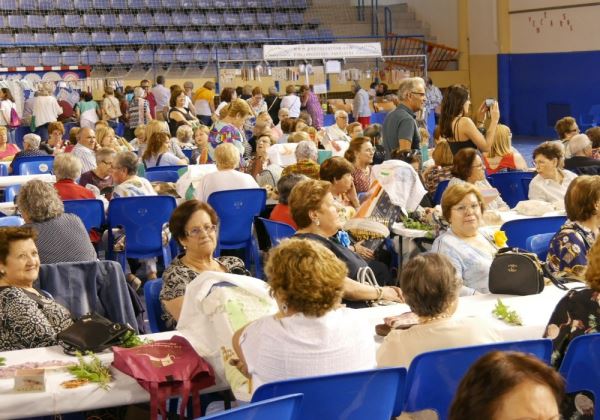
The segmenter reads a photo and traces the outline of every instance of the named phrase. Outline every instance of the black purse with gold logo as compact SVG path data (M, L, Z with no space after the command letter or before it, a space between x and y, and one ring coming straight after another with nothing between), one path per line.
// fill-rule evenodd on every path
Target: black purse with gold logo
M491 293L496 294L521 295L521 296L541 293L543 291L545 282L545 275L559 288L566 289L565 286L546 270L544 263L540 262L536 254L515 248L503 248L498 251L490 267L489 276L489 289Z

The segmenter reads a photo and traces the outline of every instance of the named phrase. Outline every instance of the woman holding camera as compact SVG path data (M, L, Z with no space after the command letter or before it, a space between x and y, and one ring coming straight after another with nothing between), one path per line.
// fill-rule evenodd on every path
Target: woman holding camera
M487 152L491 149L500 115L498 103L492 99L486 99L481 105L478 110L476 118L477 125L468 116L471 103L468 89L463 85L454 85L448 88L441 105L441 114L440 121L441 135L448 140L449 144L454 155L463 148L473 148L478 149L482 152Z

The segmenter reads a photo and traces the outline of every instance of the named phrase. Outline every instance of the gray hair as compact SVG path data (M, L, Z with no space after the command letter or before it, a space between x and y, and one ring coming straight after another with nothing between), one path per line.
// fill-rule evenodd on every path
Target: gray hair
M96 163L98 164L108 158L113 158L116 154L115 150L107 147L104 147L99 149L96 153L95 158L96 156Z
M572 156L582 152L589 148L592 148L592 142L586 134L577 134L570 139L568 143L568 147L570 152Z
M397 94L400 100L406 100L409 94L415 90L418 86L422 86L425 90L425 81L420 77L410 77L412 78L407 78L401 81L398 90Z
M134 89L134 97L137 98L143 98L145 94L145 89L139 86Z
M295 173L291 173L280 178L277 184L277 189L279 197L278 199L279 203L286 205L288 204L288 199L292 189L298 182L299 182L309 178L302 174Z
M295 154L297 161L304 160L308 159L316 162L318 159L318 151L316 146L313 141L309 140L304 140L299 142L295 150Z
M127 175L134 175L137 173L138 165L139 160L137 155L132 152L124 151L125 152L120 152L116 155L115 160L114 166L127 169Z
M341 116L346 117L348 117L348 113L345 111L340 109L335 112L334 117L337 118Z
M40 144L41 140L40 136L33 133L27 133L23 138L23 143L25 144L29 144L34 149L39 149Z
M76 156L70 153L62 153L55 157L54 162L53 170L57 181L64 179L70 179L75 180L81 176L82 164L81 160Z
M17 196L17 207L33 222L43 222L58 217L64 213L64 205L53 185L49 183L39 180L31 180L22 186Z
M193 137L193 131L191 126L187 125L183 125L179 127L178 127L176 132L176 136L179 141L183 142L191 140Z

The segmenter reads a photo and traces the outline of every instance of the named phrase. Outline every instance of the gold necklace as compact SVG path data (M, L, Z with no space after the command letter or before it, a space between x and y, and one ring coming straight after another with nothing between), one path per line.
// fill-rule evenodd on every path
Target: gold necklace
M431 317L428 317L424 319L419 322L421 324L429 323L435 321L443 319L446 319L451 317L451 314L446 314L443 314Z

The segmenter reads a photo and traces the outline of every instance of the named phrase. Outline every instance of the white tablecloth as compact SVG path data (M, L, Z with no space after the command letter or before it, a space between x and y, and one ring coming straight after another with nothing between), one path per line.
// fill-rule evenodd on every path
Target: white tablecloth
M113 380L109 391L102 390L95 384L89 384L73 389L66 389L59 385L64 381L73 379L72 375L65 371L47 372L46 392L18 393L13 391L14 379L0 379L0 419L11 419L48 415L78 411L148 402L149 394L131 377L124 374L116 369L112 368ZM6 358L6 365L55 360L76 362L76 358L65 354L60 346L32 349L0 353L0 357ZM106 365L113 361L113 353L108 351L97 355ZM167 339L176 332L167 332L145 336L155 340ZM201 391L206 393L228 389L228 385L219 384Z
M50 174L36 174L32 175L18 175L6 176L0 177L0 188L4 188L11 185L21 185L29 181L34 179L38 179L44 181L53 183L56 182L55 176Z
M16 205L12 202L0 202L0 212L1 212L7 215L12 215L14 214L16 210Z
M61 382L74 378L66 372L53 372L47 374L46 392L28 393L17 393L13 391L14 379L0 379L0 418L18 418L53 414L140 403L149 401L149 394L132 378L112 368L114 379L108 392L98 388L94 383L73 389L65 389L60 386ZM505 340L510 341L541 338L553 309L565 292L550 285L541 294L528 296L480 295L460 298L456 317L475 316L490 319ZM0 357L6 357L6 365L12 365L26 362L50 360L73 361L74 357L65 355L60 347L55 347L33 349L0 353ZM406 304L359 309L368 321L374 334L374 346L379 347L382 338L375 335L375 325L383 323L384 317L401 314L410 310ZM492 317L491 312L498 298L520 314L524 325L519 327L509 325ZM205 393L227 389L229 385L218 383L202 392ZM149 335L151 339L167 339L176 332L168 332ZM104 363L112 363L113 355L109 351L98 355ZM573 286L581 285L576 282Z

